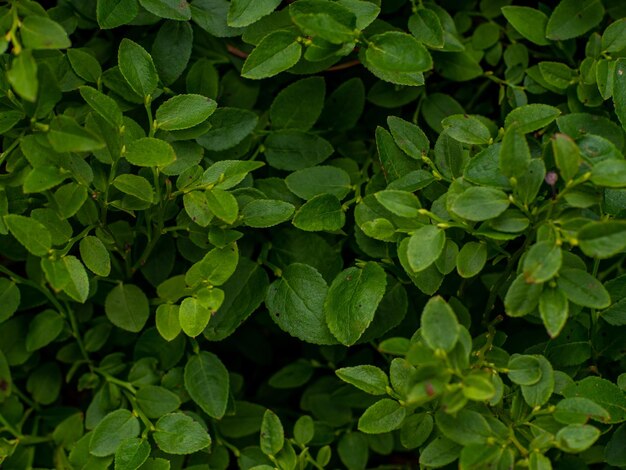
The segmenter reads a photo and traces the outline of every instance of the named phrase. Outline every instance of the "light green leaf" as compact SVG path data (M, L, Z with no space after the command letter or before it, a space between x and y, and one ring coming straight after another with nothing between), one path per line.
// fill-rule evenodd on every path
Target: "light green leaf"
M400 427L406 415L406 409L396 401L388 398L383 398L369 407L365 411L358 421L358 429L362 432L369 434L380 434L392 431Z
M115 453L115 470L135 470L141 467L148 457L151 449L150 445L146 439L134 438L134 437L123 440L119 445Z
M208 283L214 286L219 286L225 283L229 279L236 269L239 258L239 256L236 244L232 244L221 248L215 248L210 251L200 260L192 265L187 272L185 276L185 281L190 287L194 287L202 283Z
M149 181L140 176L131 174L121 174L113 180L112 185L123 193L133 196L142 201L152 203L154 199L154 193L153 188Z
M47 309L35 316L29 324L28 332L26 338L26 350L30 352L40 349L49 344L57 338L64 328L65 324L59 313L49 309Z
M503 213L508 207L510 203L508 198L504 192L493 188L483 187L471 187L460 194L454 201L451 208L454 213L463 218L472 221L481 221L491 219L496 217Z
M560 447L567 452L581 452L591 447L600 436L600 430L592 426L584 424L571 424L557 431L556 438Z
M447 304L443 298L439 296L435 296L430 299L425 306L421 317L420 330L426 344L433 350L442 349L447 352L452 351L459 338L459 325L456 316L451 307Z
M135 140L126 146L126 150L124 156L128 162L134 165L146 167L163 167L169 165L176 159L176 155L172 146L168 143L159 139L148 137L144 137Z
M181 327L179 319L179 305L163 304L157 307L155 320L157 329L163 338L168 341L171 341L177 337L181 330Z
M345 170L332 166L316 166L314 167L302 169L290 174L285 178L285 182L290 191L305 200L309 200L316 196L324 194L330 194L341 200L352 190L350 176Z
M257 46L247 58L242 68L242 76L251 79L260 79L270 77L290 68L297 63L300 58L302 51L301 45L296 41L297 37L294 33L283 31L275 31L266 36Z
M361 390L373 395L385 395L389 386L389 381L386 373L377 367L370 365L362 365L358 366L340 368L335 371L336 375L345 382L349 383Z
M211 317L210 309L204 308L196 298L188 297L181 303L179 311L179 323L184 333L191 337L195 337L202 333L202 332L208 324Z
M557 118L561 113L560 109L548 105L535 103L521 106L514 109L505 117L505 128L515 127L516 131L523 134L527 134L536 131L545 127Z
M116 128L120 128L123 124L123 115L117 103L110 97L89 86L83 86L79 88L80 93L83 98L92 109L107 122Z
M447 135L460 142L467 144L488 144L491 138L490 132L485 124L475 117L465 114L454 114L443 119L441 123Z
M619 220L610 220L612 221L595 222L591 222L583 226L577 236L581 249L586 255L602 259L611 257L623 251L626 246L626 222Z
M179 455L193 454L207 447L211 444L211 439L209 435L202 425L191 417L181 413L173 413L162 416L155 425L156 429L153 435L155 441L158 447L165 453Z
M289 220L295 211L295 207L290 203L282 201L265 199L261 199L252 201L243 207L241 214L243 223L251 227L260 228L270 227Z
M99 238L92 236L86 236L80 241L79 248L82 260L86 267L99 276L104 277L108 276L111 270L111 265L109 253L105 246Z
M520 317L528 314L534 311L538 304L539 298L544 284L531 283L527 282L524 274L520 274L515 279L509 288L504 299L504 304L507 315L514 317Z
M341 203L337 197L331 194L321 194L314 197L301 206L296 212L293 219L293 225L303 231L335 231L341 229L345 223L345 215Z
M89 451L93 456L104 457L114 454L122 442L126 439L138 436L140 429L139 421L131 412L125 409L119 409L108 414L98 423L91 436L89 443Z
M551 43L546 38L545 32L548 21L548 17L541 11L533 8L522 6L503 6L502 12L506 19L513 27L519 33L525 38L538 45L545 46Z
M277 455L284 446L284 434L283 427L279 418L275 413L268 409L264 414L261 426L260 439L260 446L262 451L267 455Z
M464 244L456 257L456 268L459 275L464 278L470 278L475 276L482 271L487 260L487 246L483 243L469 242Z
M38 80L37 73L38 69L37 64L30 50L25 50L14 58L11 64L11 68L7 72L7 78L17 95L29 102L35 102L37 98L38 88Z
M32 218L14 214L9 214L4 217L4 221L10 233L33 255L41 257L47 255L52 245L51 234L44 225Z
M171 98L160 105L156 112L156 123L159 128L167 131L186 129L202 123L216 110L217 106L215 101L202 95L192 94L181 94Z
M31 49L61 49L70 47L71 43L66 32L61 25L49 18L44 16L29 16L22 19L20 27L20 32L24 47Z
M554 277L561 267L562 261L562 251L560 247L549 241L543 241L535 244L531 247L525 255L523 265L523 270L524 278L527 283L542 283L547 281Z
M181 401L178 395L171 391L163 387L154 385L146 385L139 389L135 396L137 402L148 418L158 418L168 413L175 411L180 406Z
M434 263L439 257L444 249L446 238L444 231L432 225L426 225L416 230L409 239L407 250L407 257L410 268L415 272L419 272L424 270Z
M0 323L1 323L8 319L16 312L21 300L21 293L15 282L6 278L0 278Z

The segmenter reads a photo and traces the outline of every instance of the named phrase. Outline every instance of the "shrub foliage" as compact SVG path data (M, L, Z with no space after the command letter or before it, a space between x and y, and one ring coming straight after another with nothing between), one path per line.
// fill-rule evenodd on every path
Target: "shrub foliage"
M4 469L185 469L460 468L466 470L626 468L626 159L626 5L620 0L570 0L538 2L503 0L236 0L11 0L0 7L0 135L0 463Z

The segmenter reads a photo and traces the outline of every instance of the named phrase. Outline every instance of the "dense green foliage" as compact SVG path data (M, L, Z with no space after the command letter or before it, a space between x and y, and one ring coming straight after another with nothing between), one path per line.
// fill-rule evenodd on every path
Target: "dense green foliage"
M190 469L457 468L473 470L626 469L626 4L621 0L571 0L535 2L504 0L215 0L11 0L0 5L0 135L0 466L4 469Z

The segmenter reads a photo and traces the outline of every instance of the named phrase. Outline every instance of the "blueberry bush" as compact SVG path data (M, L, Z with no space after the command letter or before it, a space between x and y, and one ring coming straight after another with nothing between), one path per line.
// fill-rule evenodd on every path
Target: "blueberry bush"
M112 0L4 0L0 5L0 460L2 469L226 470L383 469L541 470L626 468L626 4L621 0Z

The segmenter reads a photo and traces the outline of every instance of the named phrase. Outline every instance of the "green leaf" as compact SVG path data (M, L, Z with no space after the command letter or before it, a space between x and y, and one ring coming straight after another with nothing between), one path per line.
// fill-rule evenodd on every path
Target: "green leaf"
M306 264L294 263L283 270L282 276L271 284L266 296L266 305L271 317L282 330L304 341L316 344L335 344L336 340L330 332L326 323L323 308L328 289L327 285L323 278L315 268Z
M340 368L335 371L336 375L342 380L372 395L383 395L387 394L389 383L388 377L382 370L377 367L369 365L362 365L358 366Z
M290 203L282 201L265 199L253 200L242 208L241 214L243 223L251 227L260 228L270 227L289 220L295 211L295 207Z
M406 409L396 401L388 398L383 398L367 408L358 421L358 429L362 432L369 434L379 434L389 432L399 428L403 421L406 415Z
M284 446L284 434L283 427L279 418L275 413L268 409L264 413L261 426L260 441L260 447L264 454L269 455L277 455Z
M49 309L37 314L29 324L28 332L26 338L26 350L30 352L40 349L48 345L58 337L62 331L65 325L63 319L58 312Z
M438 436L433 440L420 452L419 463L422 465L433 467L442 467L451 463L458 459L463 447L456 443L442 436Z
M140 176L131 174L123 174L118 176L113 180L112 185L123 193L133 196L142 201L152 203L154 199L154 193L153 188L149 181Z
M35 102L37 98L39 84L37 75L38 67L36 62L30 50L25 50L14 58L11 64L11 68L7 72L7 78L17 95L29 102Z
M539 311L543 322L549 335L553 338L559 335L567 320L569 313L569 304L566 296L561 290L552 288L545 288L541 294L539 301Z
M234 196L230 193L215 187L214 189L206 191L205 196L209 210L218 218L229 224L234 223L237 218L239 209L237 201Z
M541 11L533 8L521 6L503 6L502 13L515 30L525 38L540 46L545 46L551 44L546 38L546 26L548 22L548 17Z
M341 200L352 190L350 176L345 170L332 166L314 166L316 167L306 168L292 173L285 178L285 182L290 191L305 200L309 200L319 195L328 194L332 195Z
M345 223L345 214L340 201L333 194L321 194L314 197L301 206L296 212L293 218L293 225L303 231L335 231L341 229Z
M227 20L229 26L236 27L243 27L248 26L274 11L280 3L280 0L233 0L230 5Z
M567 452L581 452L591 447L600 436L600 430L592 426L584 424L571 424L557 431L556 438L558 443L561 448Z
M273 128L280 129L297 129L305 131L309 130L315 123L321 114L324 105L325 87L325 83L323 77L310 77L295 82L284 88L275 98L270 107L270 118Z
M135 398L141 408L148 418L158 418L168 413L175 411L181 404L180 398L173 392L163 387L152 385L146 385L137 391Z
M509 206L509 200L505 193L496 189L484 187L470 187L455 198L451 208L454 213L463 218L472 221L481 221L491 219L496 217L503 213Z
M144 137L135 140L126 146L126 150L124 156L128 162L134 165L145 167L153 167L151 166L162 167L167 166L176 160L176 155L172 146L168 143L159 139L148 137Z
M559 273L557 280L558 286L572 303L585 307L601 309L608 307L611 302L609 294L605 288L595 277L580 269L562 269Z
M625 37L626 33L626 20L622 18L609 24L602 34L601 44L603 52L616 53L626 48L626 41Z
M242 67L242 76L249 79L260 79L270 77L275 75L290 68L297 63L300 58L302 51L302 47L297 41L297 35L293 33L285 31L275 31L264 37L257 46L247 58Z
M67 51L67 56L72 67L78 76L89 82L96 83L102 77L102 69L98 61L92 53L86 52L89 49L80 49L72 48Z
M515 354L510 359L508 363L508 378L514 383L520 385L533 385L537 383L541 380L543 374L540 361L535 356L529 355L523 355Z
M609 419L605 420L606 423L618 423L626 420L626 397L621 389L616 385L608 380L597 377L591 376L568 386L563 390L563 396L567 398L580 397L589 399L601 406L609 413Z
M198 354L193 356L188 360L184 370L184 383L187 391L194 402L206 413L213 418L219 419L225 414L229 393L229 376L227 370L217 356L211 353L203 351Z
M369 454L368 447L368 442L365 435L363 433L351 431L345 434L339 441L337 447L337 451L341 461L348 470L365 470L367 463ZM329 454L326 460L331 459ZM317 458L321 458L319 454Z
M374 75L386 81L400 85L423 85L423 77L422 73L433 68L433 61L427 49L414 37L406 33L395 31L389 31L384 33L371 36L364 54L364 64Z
M186 0L139 0L141 6L151 13L159 17L179 21L186 21L191 19L191 12L189 4Z
M131 22L137 15L139 11L139 6L136 0L97 0L97 6L96 11L98 24L103 29L111 29Z
M505 128L515 127L516 131L523 134L527 134L542 129L555 120L561 113L559 109L552 106L536 103L538 104L530 104L521 106L514 109L505 117ZM505 7L503 10L507 8L525 8L523 7Z
M555 385L554 374L551 364L544 356L538 355L533 355L539 362L541 373L541 378L537 383L530 385L522 385L522 394L527 404L532 407L541 406L548 402L554 390Z
M608 442L605 449L604 456L607 463L614 466L622 466L626 465L626 449L623 445L624 439L626 439L626 424L623 424L616 430L611 438Z
M332 334L343 344L348 346L354 344L360 337L372 321L376 310L385 292L386 284L386 278L384 270L376 263L369 262L362 268L352 267L343 271L333 280L324 303L324 312L328 326Z
M463 409L454 416L443 411L438 411L435 416L436 425L445 437L459 444L466 446L473 444L486 444L487 439L491 437L492 432L486 419L478 412L466 409Z
M115 470L135 470L141 467L148 457L151 449L150 445L146 439L134 438L129 438L122 441L115 452Z
M89 443L89 451L93 456L102 457L113 455L122 442L126 439L139 436L140 427L138 419L129 411L124 409L119 409L106 415L98 424L95 428L91 436Z
M193 30L190 22L178 22L170 21L162 24L155 38L151 51L152 57L159 76L163 84L169 85L175 82L183 73L187 67L191 56L193 44ZM217 94L212 94L206 95L197 89L190 88L188 84L187 91L190 93L198 93L214 99ZM186 77L188 83L193 79L190 70ZM209 77L205 85L210 88L212 84Z
M446 238L444 231L432 225L426 225L416 230L409 239L407 250L407 257L410 268L415 272L419 272L424 270L434 263L439 257L444 249Z
M626 222L618 220L611 220L613 221L595 222L586 223L578 233L577 237L581 249L586 255L602 259L608 258L622 252L626 246L625 231L626 233Z
M432 10L427 8L419 8L414 14L409 17L408 24L408 28L410 32L417 40L430 47L438 49L444 47L444 31L440 20L436 13Z
M319 38L334 44L350 43L356 39L355 31L356 27L356 16L347 8L338 2L333 2L325 0L302 0L292 3L289 7L289 11L292 21L308 36Z
M58 152L89 152L103 148L105 144L99 137L99 136L85 128L81 127L74 119L66 116L57 116L50 122L50 129L47 135L50 143L53 149Z
M179 320L179 305L163 304L157 307L155 320L157 329L163 338L168 341L171 341L177 337L181 330L181 326Z
M467 144L486 144L490 142L491 138L490 132L486 125L481 121L475 117L464 114L455 114L445 118L440 122L448 136L460 142Z
M575 177L578 172L581 161L582 160L579 149L574 140L565 134L558 133L554 135L552 142L552 146L555 162L561 176L565 181L569 181Z
M560 247L549 241L543 241L535 244L531 247L525 255L523 265L523 270L524 278L527 283L542 283L547 281L554 277L561 268L562 260L562 251Z
M157 110L156 115L156 120L157 126L161 129L170 131L175 130L187 129L202 123L216 110L217 106L215 101L202 95L192 94L177 95L163 103Z
M394 140L398 147L403 150L406 154L415 159L419 160L428 153L430 146L428 138L422 130L416 125L395 116L389 116L386 120Z
M9 214L4 217L4 221L10 233L33 255L41 257L47 255L52 245L51 234L44 225L32 218L14 214Z
M423 310L421 318L420 329L423 338L427 345L433 350L442 349L447 352L452 351L459 338L459 325L456 316L451 308L441 296L435 296L429 300Z
M299 417L294 426L294 438L298 444L305 445L309 443L313 439L315 430L314 423L313 419L309 415L304 415Z
M83 86L79 88L80 93L83 98L92 109L107 122L116 128L120 128L123 124L123 116L121 111L115 100L93 88L88 86Z
M198 143L208 150L219 151L229 149L242 142L256 127L259 119L257 114L247 110L227 107L223 107L215 110L215 112L209 117L208 122L211 126L210 130L198 138Z
M525 137L522 133L518 131L516 127L511 127L505 132L499 154L499 167L503 175L512 178L517 178L517 176L524 174L527 170L531 160L531 155L529 147Z
M418 217L420 213L421 205L417 197L413 194L405 191L393 190L385 190L375 193L374 195L377 201L384 207L391 212L401 217L411 218Z
M16 312L21 300L21 294L19 289L14 282L6 278L0 278L0 323L1 323L9 318Z
M119 70L129 85L135 93L144 98L149 96L155 91L158 81L158 75L152 59L150 55L143 47L129 39L123 38L120 44L118 52L118 60Z
M144 292L137 285L120 283L116 286L107 294L105 302L105 312L109 320L116 326L130 332L138 332L142 330L149 316L149 305L148 300Z
M425 413L417 413L406 417L402 424L400 431L400 441L403 446L408 449L414 449L422 445L428 438L432 432L434 425L432 415Z
M481 272L485 265L487 260L487 246L483 243L469 242L463 245L456 258L456 268L459 275L464 278L470 278L475 276Z
M189 298L184 299L180 306L179 313L179 322L183 332L190 337L195 337L202 333L209 322L211 315L210 310L202 306L197 299L189 297Z
M546 28L546 36L552 40L564 40L576 37L585 33L597 25L602 19L604 15L604 8L600 0L589 0L582 3L576 0L563 0L556 6L549 19Z
M219 286L224 284L232 275L236 269L239 258L236 244L232 244L221 248L215 248L210 251L201 259L190 267L185 275L185 282L191 287L195 287L201 284L208 283L214 286Z
M211 444L211 439L209 435L202 425L191 417L181 413L173 413L162 416L156 423L156 429L153 435L155 441L160 450L168 454L183 455L195 453L207 447Z
M591 176L591 180L595 185L613 188L621 188L626 187L626 160L607 159L595 164L592 169Z
M109 253L105 246L99 238L92 236L86 236L80 241L79 248L82 260L85 265L89 269L95 274L102 277L108 276L111 270L111 265Z
M590 399L582 397L573 397L571 398L565 398L558 403L554 412L554 419L563 424L585 424L589 419L593 419L597 421L603 422L610 419L608 411Z
M376 144L385 179L389 182L396 180L405 175L411 171L419 169L419 164L415 161L404 154L396 144L391 134L382 127L376 128Z
M509 288L504 299L504 304L507 315L514 317L520 317L528 314L534 311L538 304L540 295L542 291L543 285L541 284L527 282L524 274L520 274L515 279Z
M71 43L66 32L60 24L44 16L26 16L22 21L20 27L21 38L24 46L29 49L62 49L70 47Z
M334 149L328 141L316 135L294 130L284 130L271 133L265 141L265 151L268 164L276 169L292 171L308 168L323 162L332 154Z

